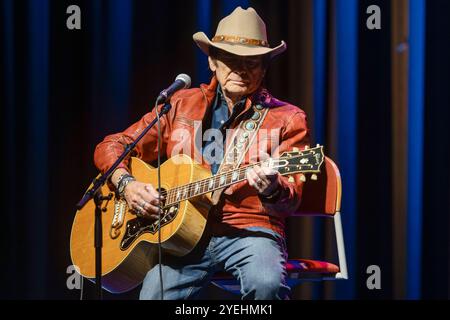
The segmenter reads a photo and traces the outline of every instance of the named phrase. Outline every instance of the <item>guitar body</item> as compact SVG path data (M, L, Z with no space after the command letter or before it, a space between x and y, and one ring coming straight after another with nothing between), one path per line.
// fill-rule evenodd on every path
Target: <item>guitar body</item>
M103 201L102 229L103 233L102 262L102 282L103 288L113 293L121 293L132 289L142 282L147 272L157 263L158 222L136 217L134 213L128 209L125 202L115 198L114 191L107 186L102 186L102 193L105 197L111 193L112 199ZM173 255L180 256L188 254L198 243L205 229L209 210L211 206L211 192L189 200L185 200L165 209L161 223L161 240L163 251ZM70 246L71 256L73 264L78 267L81 275L93 281L95 277L95 255L94 240L95 204L91 199L82 210L77 211L72 228ZM161 165L161 188L167 190L199 180L210 177L210 171L193 162L191 158L185 155L176 155ZM150 183L157 189L157 170L153 168L138 158L131 158L130 163L131 172L138 181Z

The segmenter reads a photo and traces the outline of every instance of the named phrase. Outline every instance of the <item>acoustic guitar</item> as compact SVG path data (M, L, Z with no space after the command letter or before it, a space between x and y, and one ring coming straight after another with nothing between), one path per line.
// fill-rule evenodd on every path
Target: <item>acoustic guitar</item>
M124 200L116 196L115 191L105 184L101 190L104 195L110 195L110 200L104 201L102 209L103 244L102 253L102 282L103 288L113 293L121 293L132 289L142 282L146 274L157 262L158 237L159 225L161 230L161 243L163 251L177 256L186 255L197 245L204 231L212 203L211 195L213 191L221 189L246 179L246 170L257 164L269 166L279 171L281 175L303 174L302 179L308 174L318 173L324 160L323 147L318 145L314 148L302 150L295 148L291 151L283 153L278 159L270 159L257 163L243 166L236 169L211 176L210 171L196 163L186 155L178 155L169 159L161 165L161 192L165 197L165 202L162 206L161 221L137 217ZM70 249L73 264L79 268L81 275L92 281L95 279L94 216L95 205L92 199L80 210L76 212L71 232ZM131 157L130 162L130 170L137 180L157 186L157 170L138 158Z

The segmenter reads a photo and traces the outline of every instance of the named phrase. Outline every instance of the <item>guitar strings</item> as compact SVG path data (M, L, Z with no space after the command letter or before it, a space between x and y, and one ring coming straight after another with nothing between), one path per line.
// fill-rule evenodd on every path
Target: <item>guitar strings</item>
M225 177L225 182L229 178L234 174L238 174L239 178L235 183L244 180L243 178L240 178L241 174L251 166L254 166L260 163L250 165L222 174L212 176L212 177L197 181L198 182L193 182L180 186L174 188L167 191L163 190L162 194L165 195L169 194L169 198L167 200L171 201L175 194L179 191L184 190L183 194L189 194L189 196L186 198L175 200L173 203L179 202L187 199L188 198L195 197L190 195L194 187L200 190L203 188L204 191L201 192L196 195L195 196L202 194L211 192L230 185L234 183L226 183L210 190L205 191L204 188L212 180L214 181L213 186L218 182L217 180L221 178ZM287 166L292 166L291 164Z
M187 198L173 201L173 202L167 200L172 199L175 192L187 187L186 193L190 193L192 191L191 188L200 184L204 187L208 181L214 180L213 187L217 181L215 179L225 176L225 181L233 174L237 172L239 177L246 170L250 167L253 167L260 164L269 161L265 160L260 162L243 166L229 171L222 174L216 174L211 177L200 180L196 182L193 182L170 189L168 191L164 190L161 193L161 195L165 196L169 193L169 197L165 200L170 203L166 203L164 207L160 207L161 211L163 212L163 216L152 224L157 226L160 231L161 225L161 221L164 221L169 214L170 214L169 210L163 210L175 204L193 197L194 196L188 196ZM208 193L226 186L231 184L227 182L225 185L217 187L212 190L204 191L197 195ZM294 166L292 165L287 165L287 167ZM245 179L239 179L242 181ZM303 156L303 154L300 155Z
M225 175L228 177L235 172L239 172L239 175L244 171L249 168L260 164L267 161L266 160L257 163L244 166L227 172L223 174L217 174L211 177L204 179L200 180L195 183L190 183L171 189L167 192L163 191L160 195L165 195L168 193L173 193L175 190L188 187L188 191L186 193L190 192L191 187L195 184L202 183L207 181L211 179L216 180L216 178ZM170 212L165 210L164 209L174 205L175 204L180 202L186 200L191 197L184 199L177 200L173 202L170 202L163 207L162 206L163 215L161 219L153 223L159 224L161 220L164 221L167 216L169 216ZM197 195L208 193L226 186L230 184L225 184L224 186L218 187L208 191L200 193ZM292 164L287 166L293 166Z
M243 173L250 167L253 167L267 161L262 161L257 163L248 165L219 174L214 175L208 178L203 179L196 182L191 182L171 189L167 191L163 190L161 193L162 195L166 195L169 193L175 194L179 191L184 190L188 193L190 193L195 185L201 185L200 189L201 188L209 184L212 179L214 182L213 187L221 177L225 176L225 180L231 177L235 172L239 176ZM224 186L220 186L214 188L211 190L204 192L205 193L211 192Z
M226 172L222 174L217 174L211 177L179 186L171 189L167 191L165 190L162 191L162 195L168 195L170 196L166 199L168 203L164 206L166 207L181 201L194 197L191 193L195 187L196 188L203 191L194 196L196 196L214 191L230 185L234 183L226 183L221 186L219 181L219 187L215 187L210 191L208 187L207 191L205 191L205 186L210 183L211 180L214 181L212 185L215 186L218 182L217 180L225 177L225 181L229 178L234 174L237 174L239 178L236 182L242 181L245 179L240 178L241 174L249 168L268 161L267 160L256 163L248 165ZM174 201L175 194L183 189L182 194L188 194L187 198L181 197L183 199L175 199ZM287 167L292 166L291 164Z
M163 210L162 211L164 212L162 217L161 220L156 221L152 224L154 224L158 225L160 221L164 221L170 214L171 213L166 210L163 209L168 208L179 202L186 200L187 199L182 199L171 202L162 207ZM214 190L209 190L211 191L204 192L199 194L207 193L212 191ZM251 165L244 167L246 168L250 166ZM175 189L173 189L168 190L171 191ZM222 186L225 187L226 185ZM253 164L256 165L258 164ZM243 170L238 170L241 171ZM202 181L204 180L199 180ZM185 185L186 186L189 184ZM215 188L218 189L220 188ZM215 177L214 175L213 177ZM180 187L182 187L181 185Z

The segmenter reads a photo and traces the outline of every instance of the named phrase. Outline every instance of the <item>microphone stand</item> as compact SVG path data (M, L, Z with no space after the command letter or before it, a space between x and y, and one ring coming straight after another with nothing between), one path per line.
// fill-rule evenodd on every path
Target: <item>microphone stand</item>
M101 253L102 247L102 205L103 201L112 199L112 192L107 196L102 196L101 188L107 181L119 165L131 152L135 148L137 144L156 123L158 119L169 112L172 107L170 103L165 103L161 109L158 117L155 117L135 140L132 144L127 145L124 151L111 167L102 175L100 177L93 180L93 185L83 196L76 206L77 210L81 210L89 200L94 199L95 205L95 224L94 228L95 232L94 240L95 254L95 278L96 296L98 300L102 299L101 259L102 255Z

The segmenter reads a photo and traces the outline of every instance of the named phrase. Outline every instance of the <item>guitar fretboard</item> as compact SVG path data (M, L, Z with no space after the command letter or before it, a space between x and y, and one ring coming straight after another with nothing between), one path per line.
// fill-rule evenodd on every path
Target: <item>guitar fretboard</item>
M323 161L323 147L317 146L316 148L300 151L298 149L291 152L284 152L278 160L273 158L260 162L251 164L225 172L217 174L208 178L196 181L167 190L162 191L162 195L166 197L164 207L169 207L177 203L229 186L242 181L246 180L246 171L257 165L268 166L276 170L282 175L288 175L298 173L307 173L320 172L320 167Z
M242 167L212 176L212 177L200 180L171 189L167 191L165 207L168 207L176 203L223 188L242 181L246 180L246 171L254 166L261 164L262 163L256 163Z

